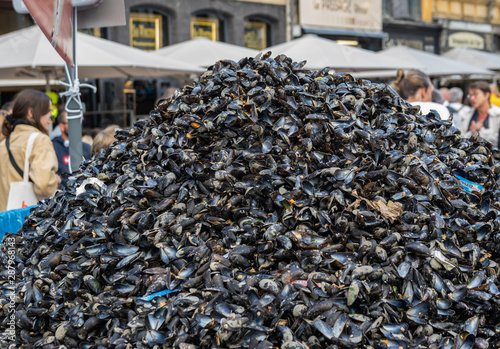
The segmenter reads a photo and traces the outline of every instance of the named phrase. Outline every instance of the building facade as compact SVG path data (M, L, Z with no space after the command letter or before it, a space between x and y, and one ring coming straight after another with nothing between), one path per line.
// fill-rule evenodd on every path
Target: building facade
M288 2L290 9L290 14L289 21L291 22L292 38L295 38L305 34L315 34L322 37L336 41L343 44L352 45L375 51L382 49L383 40L387 35L383 32L382 21L382 0L290 0Z
M261 50L286 40L285 26L283 25L285 18L285 1L229 1L207 0L125 0L125 15L127 22L125 26L109 27L105 32L101 31L109 39L141 49L151 51L200 36L206 37L210 39ZM134 79L133 83L137 96L137 114L145 114L149 112L155 100L162 96L168 87L180 87L182 81L170 79ZM113 101L119 100L121 82L114 82L115 89ZM109 103L107 108L114 108Z
M387 35L384 40L383 49L400 45L410 47L416 49L438 54L440 49L440 45L441 26L431 21L424 20L422 4L421 0L383 0L383 30Z
M440 25L443 29L441 37L441 46L443 51L456 47L465 47L492 52L496 52L499 48L498 43L500 24L500 1L494 0L479 0L459 1L442 0L434 2L434 6L428 8L427 16Z
M384 26L384 32L388 34L384 44L384 48L396 45L404 45L434 53L439 54L455 47L465 47L492 52L497 52L500 48L500 1L496 0L383 0Z
M285 12L287 8L285 0L258 1L254 0L238 1L206 0L124 0L126 25L98 28L81 28L83 32L140 49L151 51L199 36L204 36L211 39L261 50L273 45L286 41ZM95 82L99 87L97 97L87 92L83 97L89 110L109 110L122 109L127 98L123 92L126 81L122 79L101 79ZM152 107L155 100L162 96L165 90L170 87L180 87L184 81L173 78L167 79L133 79L132 83L136 91L136 114L147 114ZM0 0L0 34L6 33L35 24L29 15L15 13L11 0ZM5 91L3 100L11 98L16 91ZM105 115L105 124L116 120L113 116ZM93 127L99 118L95 113L91 123Z
M286 40L284 23L285 15L285 1L225 1L203 0L125 0L125 7L127 22L125 26L111 27L106 34L109 39L138 48L148 50L153 50L190 39L197 36L203 36L216 40L257 49L263 49L267 47Z

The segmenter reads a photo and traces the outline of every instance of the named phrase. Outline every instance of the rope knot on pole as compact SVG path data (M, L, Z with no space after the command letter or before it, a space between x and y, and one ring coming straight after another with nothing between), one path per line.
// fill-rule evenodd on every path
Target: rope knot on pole
M64 97L68 97L68 98L65 104L65 109L68 113L67 119L77 119L83 116L82 104L80 98L81 93L80 91L80 87L84 87L91 88L95 94L96 90L96 87L90 84L84 83L80 83L78 77L71 82L68 83L63 81L58 82L67 88L67 90L60 93L60 96ZM76 103L77 107L76 109L71 109L70 105L73 100Z

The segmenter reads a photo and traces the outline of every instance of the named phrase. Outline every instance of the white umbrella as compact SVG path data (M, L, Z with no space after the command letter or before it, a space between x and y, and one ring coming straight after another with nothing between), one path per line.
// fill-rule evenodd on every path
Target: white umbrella
M466 48L460 47L449 50L441 56L463 63L486 69L495 70L497 71L500 70L500 55L492 53Z
M155 51L150 52L154 55L179 60L188 63L206 68L223 59L238 61L242 58L247 57L255 57L259 51L241 46L218 41L213 41L204 37L196 37L196 38L175 44L167 46Z
M66 75L68 89L64 93L68 98L66 105L68 116L70 146L70 169L77 170L82 158L81 137L81 127L82 107L80 99L79 86L84 86L77 82L82 78L159 77L177 74L184 74L204 71L199 67L178 61L153 56L146 52L121 44L87 35L76 31L76 15L73 24L76 46L76 54L75 61L78 71L75 67L75 76ZM0 51L2 55L0 62L0 79L10 79L27 77L34 78L41 75L46 79L48 87L51 75L55 78L64 76L65 63L43 34L39 27L34 26L0 36Z
M329 67L337 72L395 69L401 68L406 69L415 68L415 66L396 57L392 58L383 58L375 54L375 52L354 47L339 44L332 40L322 38L312 34L308 34L294 40L284 43L269 47L262 52L272 51L273 56L283 54L298 62L305 60L307 61L305 68L314 70Z
M397 57L409 63L417 66L417 68L425 73L429 76L437 77L438 76L461 75L494 75L495 73L489 70L463 63L458 62L442 56L431 53L418 50L403 46L396 46L377 52L377 56L389 58Z
M200 67L172 59L152 56L147 52L118 43L77 32L77 59L79 78L159 77L176 74L197 73L204 71ZM51 45L37 25L0 36L0 50L3 54L0 63L0 79L33 78L42 77L46 78L53 77L64 78L64 62Z

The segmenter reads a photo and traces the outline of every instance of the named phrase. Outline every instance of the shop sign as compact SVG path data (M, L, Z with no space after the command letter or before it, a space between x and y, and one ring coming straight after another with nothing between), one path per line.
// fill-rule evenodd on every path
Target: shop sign
M428 52L435 53L437 44L438 37L433 35L418 35L418 30L414 30L406 32L402 29L389 30L385 29L388 36L384 43L384 48L387 48L395 46L404 46L415 49Z
M420 39L397 38L391 38L386 42L386 47L399 46L404 46L415 49L424 51L424 41Z
M200 37L205 37L209 39L214 41L218 41L219 26L219 22L217 18L201 17L195 17L191 19L191 38Z
M130 46L149 51L153 50L157 50L162 47L162 16L158 14L136 13L130 13Z
M382 31L382 0L300 0L299 9L300 25L328 27L362 30L378 31Z
M245 47L251 48L257 50L262 50L268 47L266 37L267 39L267 26L265 22L253 21L246 21L244 26L245 32L244 37Z
M448 35L448 47L452 48L457 47L465 47L473 49L484 50L485 48L485 42L484 38L480 35L475 33L469 32L456 32Z

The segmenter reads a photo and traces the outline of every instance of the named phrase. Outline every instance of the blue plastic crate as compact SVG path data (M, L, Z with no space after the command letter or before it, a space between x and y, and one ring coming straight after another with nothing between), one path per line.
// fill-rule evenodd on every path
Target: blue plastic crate
M22 226L26 216L29 215L31 209L37 206L32 206L19 209L0 212L0 241L2 240L6 232L16 233Z

